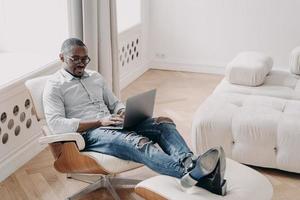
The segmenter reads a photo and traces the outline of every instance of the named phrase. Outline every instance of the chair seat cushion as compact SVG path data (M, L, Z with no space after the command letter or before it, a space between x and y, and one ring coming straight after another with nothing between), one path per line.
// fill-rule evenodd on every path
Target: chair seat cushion
M182 200L250 200L269 200L272 198L273 190L272 186L266 177L265 177L256 171L233 160L227 159L227 165L225 175L227 182L227 196L221 196L211 193L204 189L195 186L190 189L183 191L180 186L179 179L167 176L161 175L153 177L141 182L137 185L135 189L136 193L146 199L154 199L159 200L163 199Z
M258 86L264 83L265 78L268 73L269 73L273 65L273 61L271 57L265 55L259 52L243 52L239 54L227 65L225 74L226 78L230 83L235 84L251 86Z
M116 157L100 153L94 152L82 152L82 154L86 155L92 158L107 172L112 174L119 173L127 171L143 166L143 164L138 163L130 161L120 159Z

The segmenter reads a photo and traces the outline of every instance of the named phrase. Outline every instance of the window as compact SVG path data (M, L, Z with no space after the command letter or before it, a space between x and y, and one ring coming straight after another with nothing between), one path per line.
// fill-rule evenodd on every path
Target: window
M60 49L61 44L68 36L67 0L28 0L24 1L20 0L0 0L0 53L1 71L6 75L1 77L0 85L7 83L33 71L57 59Z
M140 23L141 23L141 0L118 0L116 1L117 5L117 15L118 31L119 33L124 31Z

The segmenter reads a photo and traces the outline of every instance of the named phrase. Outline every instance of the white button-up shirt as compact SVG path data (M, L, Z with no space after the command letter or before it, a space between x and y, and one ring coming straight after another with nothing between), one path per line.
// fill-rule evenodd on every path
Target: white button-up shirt
M43 95L43 101L44 111L47 123L53 133L58 134L56 133L76 132L78 128L80 120L95 119L99 119L105 117L107 117L113 113L117 113L121 109L126 107L120 102L108 87L103 78L98 72L86 70L81 78L76 78L64 69L61 69L51 76L46 84Z

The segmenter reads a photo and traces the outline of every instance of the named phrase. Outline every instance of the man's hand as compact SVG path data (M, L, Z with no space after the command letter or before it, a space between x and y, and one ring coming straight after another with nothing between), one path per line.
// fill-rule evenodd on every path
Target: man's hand
M118 115L112 115L112 116L100 119L101 125L102 126L116 125L119 124L123 123L124 119L122 118Z
M101 119L83 120L79 122L79 128L78 126L77 132L81 133L86 131L90 129L97 128L101 126L117 125L118 124L123 123L124 119L117 115L111 115L113 116L103 118Z
M122 109L118 111L117 114L120 118L124 119L125 115L125 109Z
M125 110L123 110L119 113L119 118L120 116L123 120L125 116Z

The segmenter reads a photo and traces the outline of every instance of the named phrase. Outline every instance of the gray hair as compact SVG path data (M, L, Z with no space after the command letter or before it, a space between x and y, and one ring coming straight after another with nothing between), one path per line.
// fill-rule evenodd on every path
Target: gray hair
M66 54L70 52L74 47L86 47L86 46L80 39L76 38L68 38L70 39L66 39L63 43L61 47L61 53L65 55Z

